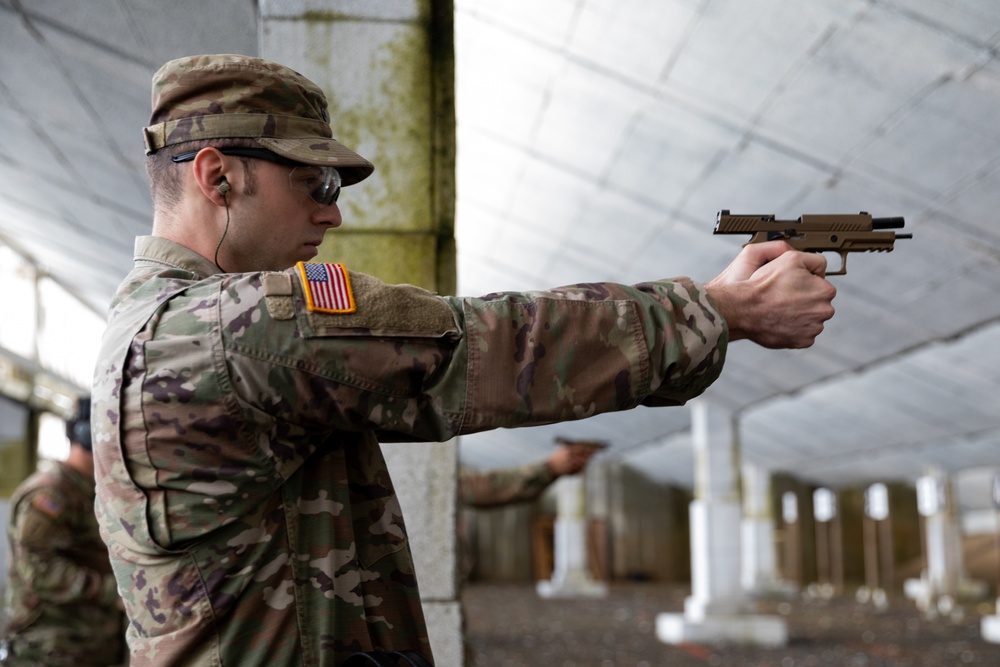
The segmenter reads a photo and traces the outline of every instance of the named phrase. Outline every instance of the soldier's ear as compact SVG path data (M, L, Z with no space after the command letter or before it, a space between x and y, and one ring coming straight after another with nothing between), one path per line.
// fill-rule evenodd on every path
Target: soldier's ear
M199 150L192 163L192 177L203 195L217 205L222 206L229 205L226 196L231 191L229 165L229 160L217 149L213 147L207 147Z

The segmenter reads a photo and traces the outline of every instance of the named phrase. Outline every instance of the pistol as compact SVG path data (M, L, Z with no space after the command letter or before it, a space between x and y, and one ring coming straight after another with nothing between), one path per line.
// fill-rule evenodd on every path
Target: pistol
M901 229L906 225L903 217L874 218L866 212L855 214L815 214L803 215L796 220L776 220L774 215L732 215L727 209L718 213L714 234L748 233L752 235L747 244L778 240L784 240L797 250L812 252L837 252L841 258L841 270L826 275L846 275L847 253L852 252L888 252L893 250L895 239L911 239L913 234L898 234L892 231L875 231Z
M590 448L603 450L609 448L609 442L602 440L598 440L578 438L573 438L562 436L555 436L555 442L559 445L582 445Z

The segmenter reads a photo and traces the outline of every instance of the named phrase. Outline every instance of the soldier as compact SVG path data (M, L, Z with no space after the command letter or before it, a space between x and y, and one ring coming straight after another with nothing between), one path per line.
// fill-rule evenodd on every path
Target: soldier
M67 434L72 442L66 462L50 462L20 485L12 497L8 534L11 550L7 597L6 666L81 666L122 664L125 656L124 615L105 545L100 537L94 511L95 489L90 418L90 396L79 400L77 414L67 422Z
M823 256L793 252L785 243L750 245L720 276L703 286L685 278L634 285L594 283L526 294L494 294L479 298L444 297L407 285L388 285L339 264L310 264L326 231L340 225L339 190L371 175L374 166L333 138L323 91L305 77L276 63L232 54L184 57L167 63L154 75L151 124L144 131L154 212L152 236L136 240L136 264L114 298L95 376L95 426L99 519L130 619L128 640L135 665L339 665L357 652L408 652L415 662L433 660L400 507L376 438L439 441L480 430L555 422L645 405L680 405L718 378L728 341L746 337L773 348L810 346L833 311Z
M535 500L560 477L579 473L585 469L593 455L608 445L604 442L594 441L575 441L560 439L558 446L547 458L539 462L514 467L491 470L476 470L464 468L459 471L459 498L462 504L475 509L491 509L513 504L529 502ZM476 558L474 542L475 529L463 519L459 524L458 534L460 547L462 578L467 579L475 566Z

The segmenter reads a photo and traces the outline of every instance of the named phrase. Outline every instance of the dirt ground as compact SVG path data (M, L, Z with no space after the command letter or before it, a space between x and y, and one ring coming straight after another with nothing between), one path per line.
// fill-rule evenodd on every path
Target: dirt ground
M656 618L660 612L680 612L689 589L645 583L612 584L606 599L540 600L532 585L468 583L463 593L467 644L467 667L965 667L1000 667L1000 646L980 639L980 615L993 613L993 602L963 606L948 618L928 619L909 599L894 599L883 612L847 596L825 600L796 598L758 601L759 613L781 615L788 623L789 644L779 650L732 645L665 645L656 637Z

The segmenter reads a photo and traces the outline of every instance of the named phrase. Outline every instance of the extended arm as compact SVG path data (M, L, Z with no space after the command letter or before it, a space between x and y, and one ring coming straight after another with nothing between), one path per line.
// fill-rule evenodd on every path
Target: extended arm
M560 476L580 473L599 448L585 443L568 442L561 445L544 461L518 467L484 471L463 469L459 477L459 491L461 503L478 508L485 508L535 500Z

